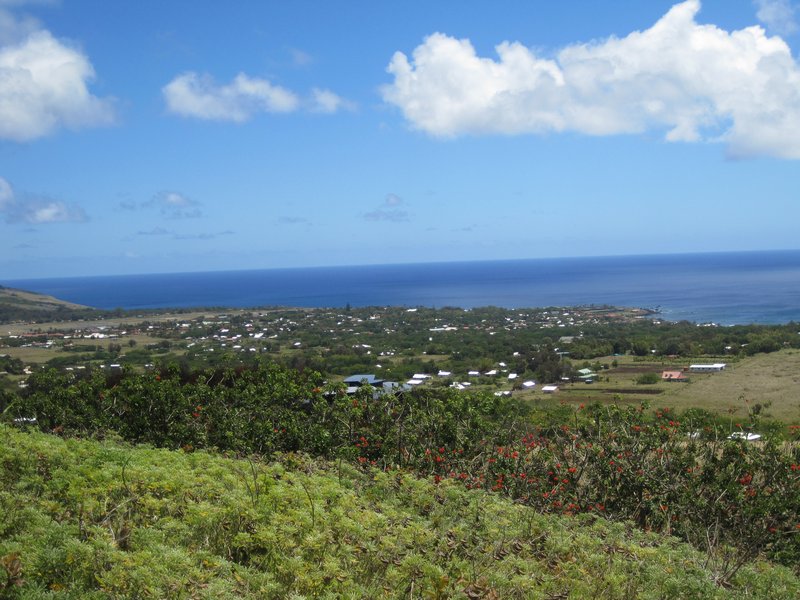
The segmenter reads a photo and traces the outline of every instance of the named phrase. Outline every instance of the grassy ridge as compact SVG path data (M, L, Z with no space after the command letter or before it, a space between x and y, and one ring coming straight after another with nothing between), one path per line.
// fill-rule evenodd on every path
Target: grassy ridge
M545 515L494 494L465 488L445 479L438 485L403 472L360 471L343 462L331 463L296 454L282 455L270 463L230 459L204 452L188 453L129 446L122 443L67 440L41 433L24 433L0 426L0 597L17 598L313 598L396 598L413 596L436 598L789 598L800 596L800 581L786 569L759 562L744 566L725 589L714 584L714 566L705 556L672 538L644 533L625 523L612 524L591 514L571 519Z
M38 321L44 318L62 319L71 318L78 315L83 315L92 310L88 307L68 302L49 296L17 289L0 286L0 323L23 320L30 321Z

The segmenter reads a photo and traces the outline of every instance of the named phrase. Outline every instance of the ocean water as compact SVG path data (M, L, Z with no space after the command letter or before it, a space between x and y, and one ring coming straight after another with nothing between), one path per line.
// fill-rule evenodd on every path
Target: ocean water
M307 268L14 280L0 280L0 284L43 293L74 302L104 309L212 306L242 307L271 306L329 307L386 305L471 308L490 305L511 308L604 304L660 309L664 319L729 324L800 322L800 250L786 251L544 259Z

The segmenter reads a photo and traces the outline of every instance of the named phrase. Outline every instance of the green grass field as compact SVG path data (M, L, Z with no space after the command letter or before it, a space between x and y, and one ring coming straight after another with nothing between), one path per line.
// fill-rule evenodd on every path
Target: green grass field
M800 424L800 351L788 349L777 352L738 359L729 357L638 362L631 356L602 358L597 362L610 364L615 358L619 364L617 368L601 371L599 380L592 384L578 383L562 386L558 398L571 402L587 403L597 401L606 402L618 397L622 402L631 403L646 400L652 404L682 410L695 407L738 418L745 417L753 406L760 404L763 408L762 415L793 424ZM654 384L637 384L636 379L639 375L687 367L690 362L726 362L729 366L724 372L706 374L688 373L689 383L661 382ZM535 398L542 396L540 391L530 395Z

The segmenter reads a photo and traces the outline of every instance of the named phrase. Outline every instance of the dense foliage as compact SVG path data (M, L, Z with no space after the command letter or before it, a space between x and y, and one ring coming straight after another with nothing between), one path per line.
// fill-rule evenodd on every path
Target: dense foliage
M504 493L543 512L602 515L615 520L632 520L644 529L676 534L725 561L720 577L728 581L746 561L762 553L786 565L800 565L800 449L794 441L782 445L772 440L757 444L728 439L729 432L701 410L675 416L665 409L651 413L643 407L563 407L551 414L532 415L512 399L431 388L398 395L376 393L367 385L355 396L346 396L341 386L322 386L318 373L300 372L265 363L254 369L183 372L175 366L157 373L139 374L129 370L107 375L96 370L83 376L51 370L33 373L22 396L6 400L5 418L35 418L42 430L85 435L112 432L128 440L172 448L211 448L243 454L300 451L330 459L348 459L366 468L408 468L433 477L435 481L455 480L464 486ZM734 554L724 554L727 544L737 548Z
M715 584L721 564L670 537L640 532L627 523L612 523L594 514L568 518L547 515L482 490L469 490L449 479L436 484L402 471L358 470L341 461L330 463L299 454L276 455L271 462L226 459L214 453L134 448L122 443L67 440L36 433L23 433L0 425L0 597L12 599L189 598L227 599L238 598L573 598L577 599L794 598L800 594L800 581L786 569L761 562L744 564L723 587Z

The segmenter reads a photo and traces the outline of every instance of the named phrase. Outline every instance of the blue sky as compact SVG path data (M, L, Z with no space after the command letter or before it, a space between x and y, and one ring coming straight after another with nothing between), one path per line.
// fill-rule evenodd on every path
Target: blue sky
M0 0L0 280L38 277L492 259L797 248L800 213L800 83L798 6L789 0L689 0L685 2L623 0L379 2L369 1L217 2L205 1L137 2Z

